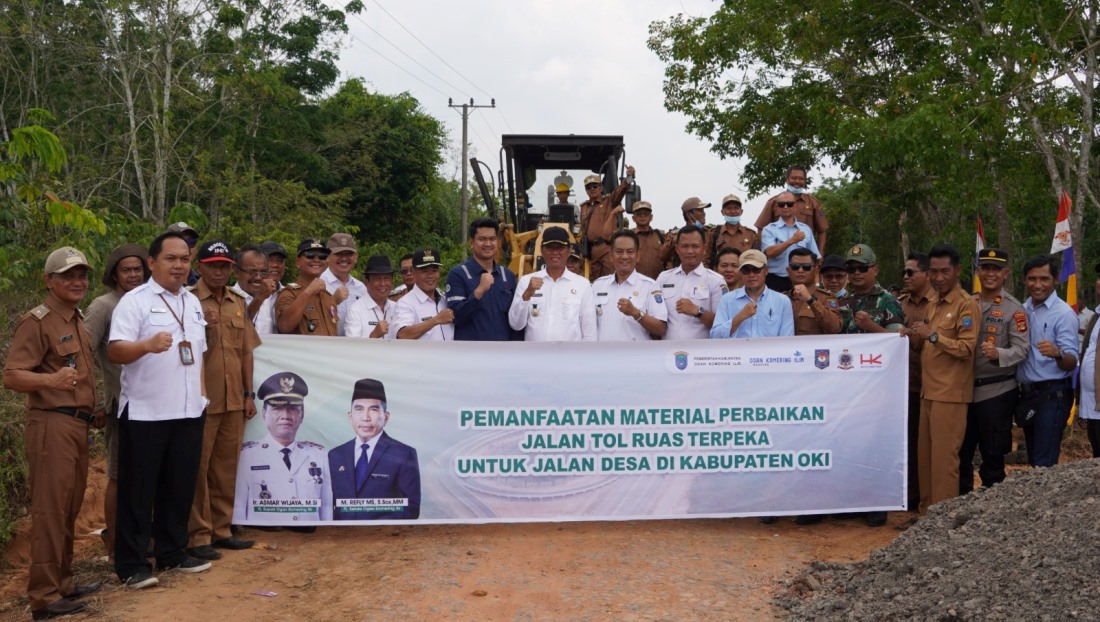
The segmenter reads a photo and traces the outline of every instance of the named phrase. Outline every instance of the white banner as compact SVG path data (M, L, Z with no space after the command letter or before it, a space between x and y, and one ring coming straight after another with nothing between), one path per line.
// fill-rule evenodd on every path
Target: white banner
M309 385L299 420L257 400L260 414L247 424L238 481L234 523L294 525L317 521L347 524L388 522L465 523L715 517L904 509L906 490L907 341L895 334L669 342L505 343L391 341L267 335L255 355L255 388L272 379L292 395ZM385 392L387 419L378 403L366 398L352 403L353 390L362 379L376 379ZM384 434L364 423L372 404L384 422ZM372 436L367 461L359 466L362 438ZM363 383L367 395L379 385Z

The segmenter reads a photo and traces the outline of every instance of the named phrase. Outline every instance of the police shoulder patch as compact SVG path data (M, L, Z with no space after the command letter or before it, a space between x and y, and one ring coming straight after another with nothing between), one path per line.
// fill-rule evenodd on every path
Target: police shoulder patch
M30 311L30 315L36 319L41 320L49 314L50 310L48 306L44 304L42 304Z
M961 318L961 325L964 329L968 329L972 327L973 323L973 319L970 315L966 315Z
M723 294L725 294L729 292L728 286L727 286L724 284L722 284L720 289Z
M321 445L310 441L298 441L297 443L299 448L307 448L323 450L325 448Z

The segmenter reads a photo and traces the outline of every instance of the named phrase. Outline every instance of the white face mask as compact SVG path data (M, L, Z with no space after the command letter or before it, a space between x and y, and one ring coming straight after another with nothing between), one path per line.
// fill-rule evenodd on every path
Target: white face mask
M741 219L741 216L725 216L724 214L725 223L734 226L738 225Z
M806 192L806 188L802 188L793 186L789 184L786 184L786 191L796 195L800 195Z

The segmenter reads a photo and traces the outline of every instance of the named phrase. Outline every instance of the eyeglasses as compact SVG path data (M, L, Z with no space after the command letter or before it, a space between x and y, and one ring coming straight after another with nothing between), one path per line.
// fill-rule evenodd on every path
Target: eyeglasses
M867 273L874 264L862 264L854 266L846 266L847 273L852 274L857 272L862 273Z
M739 272L746 275L751 274L757 274L761 272L763 268L754 266L747 265L743 265L738 268Z
M584 189L588 190L598 188L600 187L600 184L594 183L590 184L586 184Z
M270 270L258 270L254 269L248 270L238 268L237 270L241 273L250 277L254 277L258 276L263 277L269 276L271 274Z
M923 270L915 269L904 269L901 274L906 277L912 277L917 273L924 272Z
M308 251L303 253L302 252L302 256L310 260L314 260L319 259L323 260L328 258L329 253L325 252L314 252Z
M411 268L400 268L399 273L403 275L408 275L413 273L413 269Z
M788 265L788 269L794 271L800 271L809 272L814 269L814 264L801 264L791 263Z
M793 207L796 203L792 201L777 201L775 206L782 208L786 208Z

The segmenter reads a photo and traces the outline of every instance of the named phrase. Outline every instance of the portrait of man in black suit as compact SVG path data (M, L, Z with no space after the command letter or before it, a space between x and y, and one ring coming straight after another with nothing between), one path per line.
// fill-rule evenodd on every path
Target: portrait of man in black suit
M421 499L421 485L417 453L415 449L392 438L383 430L390 417L384 386L379 380L363 379L355 383L348 419L356 434L355 438L329 451L328 458L332 488L333 508L333 520L387 520L402 519L411 520L419 518Z

